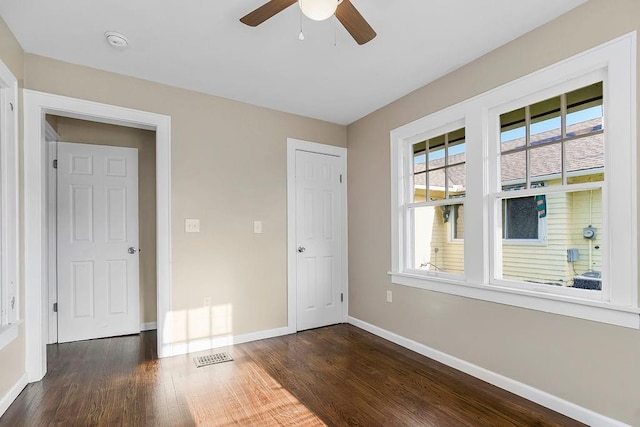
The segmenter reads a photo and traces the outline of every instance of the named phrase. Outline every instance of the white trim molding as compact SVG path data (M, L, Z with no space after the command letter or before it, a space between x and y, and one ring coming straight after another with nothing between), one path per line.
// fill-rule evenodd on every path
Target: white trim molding
M390 134L391 180L391 283L467 297L636 329L640 329L640 309L638 302L637 116L636 88L637 46L635 31L464 101L392 130ZM500 175L500 115L557 96L600 82L603 83L603 100L605 121L605 181L525 189L507 193L502 190ZM602 265L596 268L602 272L602 290L588 290L567 286L555 286L524 280L510 280L502 275L502 227L501 200L517 196L588 191L602 188ZM464 200L465 211L474 213L464 217L464 274L419 270L413 265L414 229L413 214L418 207L451 204L451 199L414 203L411 196L414 188L412 163L413 145L461 127L465 127L466 149L466 190Z
M157 302L158 324L158 356L164 357L170 354L170 345L163 342L164 321L171 309L171 231L170 227L171 209L171 118L164 115L67 97L28 90L23 90L24 116L24 201L25 264L25 287L26 369L30 383L42 379L46 372L46 347L48 331L47 271L48 259L46 212L47 208L45 179L46 171L45 129L44 122L45 114L50 114L155 131L156 136L157 240Z
M295 177L296 151L303 151L340 157L342 164L343 177L342 206L342 219L341 246L343 250L342 257L342 292L343 296L342 307L342 321L347 323L349 298L348 285L348 234L347 223L348 219L347 204L347 149L342 147L328 145L288 138L287 143L287 273L288 295L288 328L291 334L297 332L297 325L296 252L297 245L296 238L296 186Z
M142 322L140 325L140 331L146 331L157 330L157 322L155 321L151 322Z
M441 363L524 398L586 424L596 426L629 427L628 425L585 408L556 396L476 365L384 329L353 317L349 317L348 322L352 325Z
M0 231L0 340L6 342L8 338L14 339L13 328L5 326L17 324L20 319L20 284L19 280L20 262L20 247L19 234L20 230L19 195L19 167L18 162L19 140L19 111L18 82L16 78L4 62L0 60Z
M0 417L1 417L24 389L28 383L28 378L27 373L23 373L23 374L15 384L11 388L0 400Z

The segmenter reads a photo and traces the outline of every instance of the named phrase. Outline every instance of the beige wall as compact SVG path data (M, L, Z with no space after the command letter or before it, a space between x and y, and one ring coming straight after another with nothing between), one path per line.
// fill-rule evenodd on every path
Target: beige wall
M0 351L0 399L2 399L24 373L25 367L25 339L24 324L19 327L19 337ZM2 19L0 17L0 58L11 71L19 81L19 86L22 87L23 78L24 74L23 61L24 52ZM20 287L20 311L22 319L24 316L24 286ZM22 279L24 266L21 266L21 283L23 283ZM22 197L20 197L20 207L22 204ZM22 127L22 120L18 126ZM20 244L24 248L22 240Z
M54 116L52 121L47 118L57 131L60 141L136 148L138 152L139 218L140 265L140 308L141 322L156 322L156 180L156 156L155 133L151 131L88 121Z
M286 244L286 138L290 137L346 147L346 131L345 127L124 76L27 54L25 58L25 88L170 115L172 122L172 225L172 307L175 342L208 337L207 319L202 310L204 297L212 297L215 335L225 333L240 334L287 326ZM184 218L200 218L202 232L185 234ZM263 220L263 234L253 234L253 220Z
M350 315L603 414L634 425L640 425L640 331L390 284L388 273L391 264L390 171L389 132L395 128L556 62L640 27L640 0L591 0L586 4L459 69L354 123L348 127L349 171L349 195L358 195L349 199L349 257ZM387 288L393 291L393 304L384 302Z

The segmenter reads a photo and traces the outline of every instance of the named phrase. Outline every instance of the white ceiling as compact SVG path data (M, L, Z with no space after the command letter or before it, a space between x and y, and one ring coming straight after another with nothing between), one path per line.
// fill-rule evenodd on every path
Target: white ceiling
M351 0L379 35L367 45L358 46L334 18L323 22L302 20L306 39L299 42L300 12L296 4L254 29L240 23L238 19L267 0L88 0L1 0L0 13L26 52L154 81L340 124L348 124L585 2L579 0ZM104 39L104 31L118 31L129 37L130 47L123 51L113 50Z

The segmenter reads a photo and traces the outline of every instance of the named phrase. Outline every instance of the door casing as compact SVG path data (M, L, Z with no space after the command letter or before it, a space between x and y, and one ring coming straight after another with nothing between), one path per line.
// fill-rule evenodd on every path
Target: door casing
M45 144L44 114L48 114L156 131L156 177L157 199L156 204L157 226L157 313L158 333L157 344L159 357L172 356L173 346L165 341L165 321L170 311L171 287L171 120L169 116L25 89L23 93L24 123L24 240L25 284L25 310L26 370L29 383L41 380L47 372L46 346L49 332L48 299L48 227L46 222L47 206L46 168L48 160Z
M287 138L287 260L288 306L288 328L290 333L295 333L297 329L297 280L296 259L297 255L296 228L296 182L295 177L296 151L302 151L335 156L339 158L342 163L343 176L342 207L341 217L342 221L342 227L340 239L343 250L342 255L342 272L341 285L344 298L342 306L342 322L348 322L348 245L347 238L348 234L347 225L348 214L347 209L347 148L333 146L290 138Z

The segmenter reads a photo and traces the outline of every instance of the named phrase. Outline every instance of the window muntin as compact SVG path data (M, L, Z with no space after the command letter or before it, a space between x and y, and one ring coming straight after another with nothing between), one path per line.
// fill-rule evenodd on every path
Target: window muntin
M501 182L503 187L521 183L520 189L532 188L530 183L544 179L551 185L566 185L569 176L584 175L604 168L604 137L603 82L598 82L544 101L525 106L500 115L500 138Z
M466 153L465 128L459 128L449 132L443 133L410 145L410 150L412 157L411 193L405 207L408 220L406 232L410 237L410 254L407 258L407 269L419 272L464 274L464 247L460 245L451 245L450 231L453 212L457 212L463 204L466 190ZM458 227L463 229L463 216L456 216Z
M464 127L417 143L412 145L414 188L412 195L412 202L423 202L429 200L441 200L464 196L466 177L465 167L466 155L465 132Z

